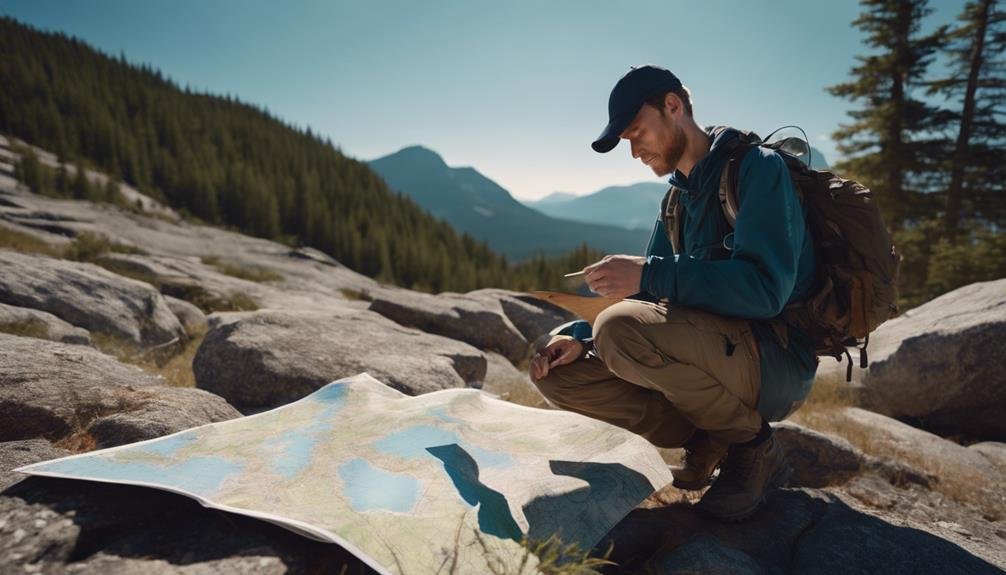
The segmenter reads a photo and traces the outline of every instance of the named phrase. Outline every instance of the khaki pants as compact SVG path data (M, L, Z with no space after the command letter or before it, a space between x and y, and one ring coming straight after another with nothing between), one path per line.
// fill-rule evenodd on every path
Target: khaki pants
M535 384L555 406L614 424L641 435L658 447L681 447L699 428L724 441L736 444L753 439L761 427L761 415L756 411L760 382L760 361L756 340L748 322L680 306L625 300L603 310L594 323L595 348L599 357L588 357L554 368Z

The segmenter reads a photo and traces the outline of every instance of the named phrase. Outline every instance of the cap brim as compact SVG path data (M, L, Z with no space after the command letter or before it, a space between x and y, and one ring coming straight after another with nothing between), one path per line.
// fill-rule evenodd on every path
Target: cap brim
M635 115L634 113L632 116L616 118L607 125L601 134L591 145L594 150L599 153L607 153L616 147L619 142L621 133L628 127Z

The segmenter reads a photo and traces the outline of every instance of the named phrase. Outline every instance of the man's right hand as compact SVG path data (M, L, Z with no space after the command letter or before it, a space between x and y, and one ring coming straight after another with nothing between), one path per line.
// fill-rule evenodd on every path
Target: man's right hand
M540 350L532 357L529 367L529 374L533 382L546 376L551 368L571 363L584 355L586 350L583 343L567 335L557 335L552 338L547 345Z

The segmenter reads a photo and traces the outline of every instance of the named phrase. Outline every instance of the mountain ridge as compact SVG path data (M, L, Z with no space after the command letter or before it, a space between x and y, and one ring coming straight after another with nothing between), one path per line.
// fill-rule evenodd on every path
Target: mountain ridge
M549 256L565 253L584 243L605 253L640 253L645 247L646 233L639 230L628 230L600 223L580 222L551 216L529 207L513 197L510 192L472 166L449 167L436 152L423 146L408 146L390 154L368 161L368 165L383 178L389 187L406 195L434 216L446 220L457 229L487 243L495 250L519 261L540 253Z

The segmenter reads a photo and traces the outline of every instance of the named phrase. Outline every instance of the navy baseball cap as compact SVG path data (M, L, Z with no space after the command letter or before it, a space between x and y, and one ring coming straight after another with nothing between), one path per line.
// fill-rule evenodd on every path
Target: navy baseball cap
M681 88L682 84L678 78L667 69L650 65L631 68L616 84L610 93L608 106L609 122L597 140L592 143L592 147L596 152L603 153L609 152L618 144L621 134L633 120L647 98Z

